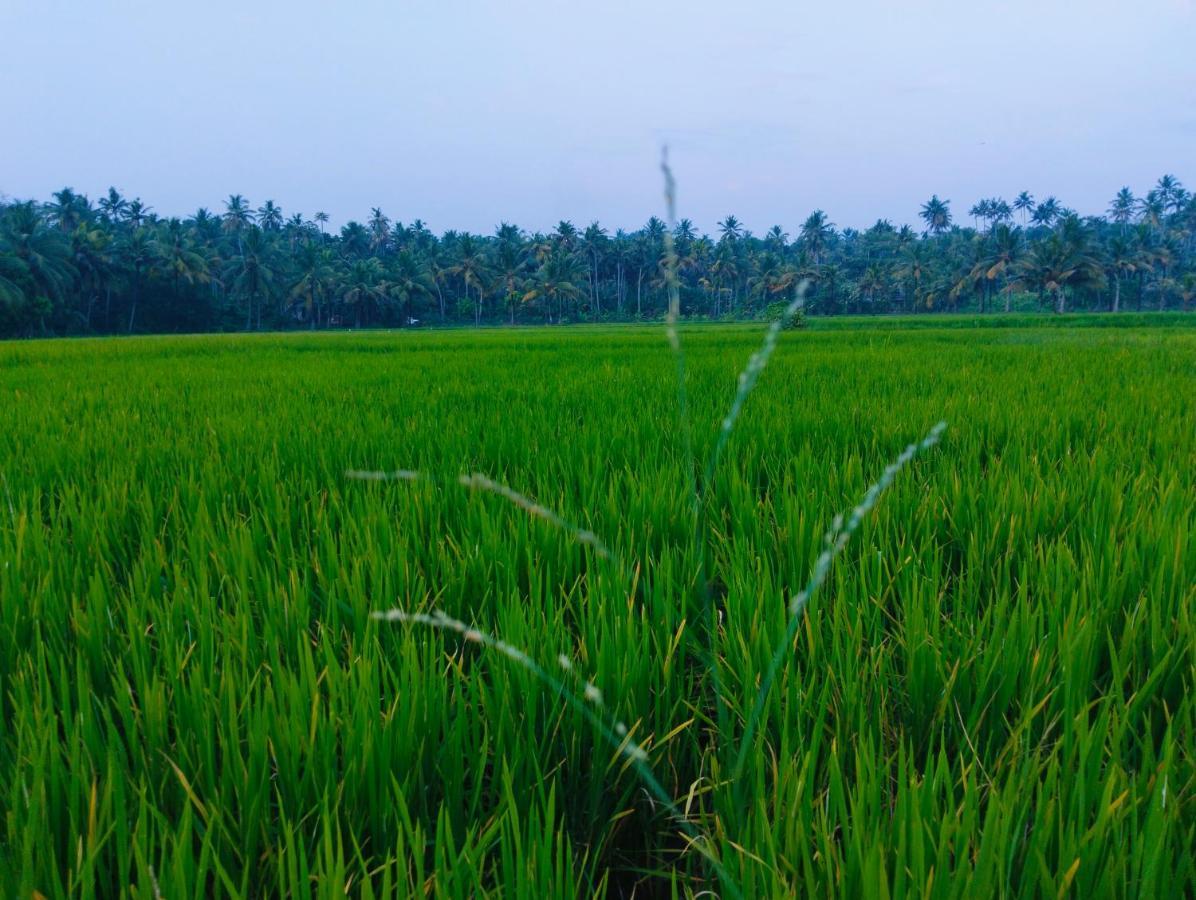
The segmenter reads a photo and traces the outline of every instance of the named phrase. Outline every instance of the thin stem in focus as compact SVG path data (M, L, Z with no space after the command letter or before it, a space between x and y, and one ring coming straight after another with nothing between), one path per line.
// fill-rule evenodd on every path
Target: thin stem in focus
M698 483L696 469L696 455L693 448L692 422L688 406L686 368L678 327L680 305L678 267L678 260L673 232L676 226L676 183L669 164L667 146L662 149L661 169L664 178L667 224L664 240L665 253L664 272L668 289L669 305L666 321L666 334L677 363L679 413L685 446L685 462L692 500L693 544L698 557L701 598L701 622L705 640L704 662L710 673L714 690L719 734L728 734L729 717L727 712L717 654L717 629L706 555L704 486Z

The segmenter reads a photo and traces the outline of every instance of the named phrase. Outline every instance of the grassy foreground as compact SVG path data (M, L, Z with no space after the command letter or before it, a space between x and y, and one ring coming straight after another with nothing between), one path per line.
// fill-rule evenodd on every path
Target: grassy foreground
M843 328L786 335L737 425L712 484L703 537L713 591L721 715L702 633L703 601L673 360L658 329L200 337L30 343L0 347L0 897L523 896L733 894L752 896L1178 896L1196 891L1196 407L1196 329L1184 327ZM555 672L559 653L596 686L731 877L722 880L591 722L509 660L455 634L369 618L390 607L443 611L509 641ZM809 608L736 783L730 776L759 683L834 516L853 506L887 463L941 418L951 425L941 444L905 468ZM704 460L761 328L738 326L684 332L695 449ZM618 558L610 559L499 497L462 488L454 479L475 470L499 479L596 533ZM420 469L443 482L349 481L351 469Z

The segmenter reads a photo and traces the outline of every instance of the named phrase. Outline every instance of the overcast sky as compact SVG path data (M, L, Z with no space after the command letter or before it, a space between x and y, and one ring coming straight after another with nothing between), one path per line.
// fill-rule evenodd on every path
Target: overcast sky
M1191 0L840 0L836 2L675 0L500 0L224 2L0 0L0 195L43 198L66 184L95 198L112 184L164 215L187 215L202 205L219 210L232 191L309 215L324 209L338 225L379 206L394 219L422 218L434 229L491 230L501 219L544 230L561 218L633 229L661 210L660 144L668 142L679 185L679 212L707 230L729 212L758 233L777 223L793 233L810 210L823 207L838 226L866 226L879 217L909 222L932 191L951 200L958 219L979 196L1052 193L1084 213L1101 212L1120 185L1144 191L1165 171L1196 182L1196 4Z

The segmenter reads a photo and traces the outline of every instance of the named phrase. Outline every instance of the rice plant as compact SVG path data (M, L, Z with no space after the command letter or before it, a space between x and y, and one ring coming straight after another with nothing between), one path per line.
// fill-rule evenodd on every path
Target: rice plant
M1182 896L1193 891L1194 603L1196 596L1196 433L1188 400L1196 388L1196 331L1175 317L1091 329L1084 320L975 329L962 322L839 322L788 334L777 345L708 479L704 474L760 328L677 326L685 351L693 453L678 426L675 367L657 328L165 338L21 343L0 350L0 896L24 897L729 895L724 882L747 896ZM926 425L942 418L952 425L932 455L912 460L856 529L796 624L791 607L827 548L826 532ZM521 650L583 702L578 708L520 664L459 629L401 627L371 618L380 608L447 617ZM458 480L477 472L601 541L609 556L500 493ZM727 733L719 723L701 624L707 583ZM400 465L435 477L397 482L345 478L345 469ZM692 473L705 497L700 547L694 543ZM640 758L697 837L641 778ZM769 690L760 691L780 645L786 649Z

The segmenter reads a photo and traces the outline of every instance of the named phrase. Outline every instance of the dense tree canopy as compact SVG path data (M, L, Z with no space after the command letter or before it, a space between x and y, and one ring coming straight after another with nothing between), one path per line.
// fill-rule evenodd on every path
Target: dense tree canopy
M165 218L113 188L97 202L66 187L46 202L0 202L0 336L211 330L393 326L436 323L555 323L656 318L667 306L666 223L654 217L635 233L561 221L551 233L529 233L504 222L489 236L452 231L436 236L421 222L392 222L380 208L330 235L325 214L287 216L272 199L255 209L243 195L231 194L220 213L201 208L187 219ZM838 229L821 209L806 216L793 240L780 225L757 237L728 215L711 238L683 219L671 229L684 316L746 319L795 296L802 284L808 312L818 314L1033 309L1188 309L1196 295L1196 200L1174 176L1165 175L1141 198L1125 187L1112 196L1106 217L1080 217L1054 197L985 198L972 205L962 225L947 199L932 196L921 208L922 233L881 220L866 230Z

